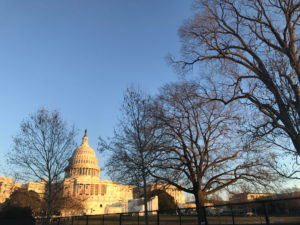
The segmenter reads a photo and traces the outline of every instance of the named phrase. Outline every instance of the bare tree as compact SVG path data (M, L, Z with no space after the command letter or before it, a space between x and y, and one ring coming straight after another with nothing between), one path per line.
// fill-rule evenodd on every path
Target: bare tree
M53 203L53 207L57 213L61 214L62 215L73 215L71 216L78 215L82 215L84 211L85 207L85 201L88 199L84 197L84 198L76 196L71 195L68 190L70 189L70 187L62 186L59 198L56 199ZM63 184L64 183L60 184L63 185Z
M300 166L299 160L299 156L297 155L290 155L280 154L276 154L269 159L269 163L268 163L270 167L271 168L279 175L284 178L298 180L300 180L300 169L299 164ZM286 160L281 160L284 159Z
M14 146L8 155L8 163L13 166L12 168L25 180L37 180L45 182L45 197L47 211L46 214L49 219L55 210L53 206L55 201L61 196L61 182L63 178L64 170L67 165L70 156L75 146L74 140L75 134L74 128L68 128L67 124L62 119L60 115L57 111L50 112L42 107L34 114L22 121L20 127L20 133L14 137Z
M255 120L256 124L253 125L255 135L260 137L272 134L276 136L274 144L294 154L300 154L300 57L299 33L300 2L296 0L244 0L240 1L228 0L195 0L196 14L184 23L180 30L180 34L183 42L183 59L175 64L184 70L192 68L195 64L209 61L222 67L219 73L223 79L215 81L217 86L224 81L227 85L227 93L218 92L211 98L220 100L225 103L229 103L237 99L245 99L247 103L255 107L263 115L261 120ZM290 146L282 145L285 141L278 141L278 137L285 137L292 142ZM219 69L216 65L213 69Z
M182 83L166 85L162 90L156 101L153 111L153 115L159 122L159 127L163 129L162 131L164 138L168 140L165 144L158 149L160 156L152 163L152 167L157 168L156 173L151 173L154 177L175 186L179 189L194 195L198 214L198 223L201 224L202 216L202 208L207 197L241 181L245 181L254 185L265 185L272 179L260 153L264 149L253 149L249 144L245 144L238 131L237 127L240 122L239 111L236 111L233 104L225 105L217 101L209 102L203 97L199 91L199 85L195 82L185 82Z
M149 224L148 218L147 197L147 185L150 179L149 172L151 169L149 166L153 160L157 156L155 151L158 138L156 135L156 125L153 119L149 115L149 107L150 97L145 95L139 90L135 90L131 88L126 90L121 110L123 116L119 124L118 129L115 130L114 136L109 144L105 143L101 137L99 145L101 150L107 150L111 152L111 155L106 165L106 167L113 178L127 184L131 184L143 188L143 192L145 213L145 223Z

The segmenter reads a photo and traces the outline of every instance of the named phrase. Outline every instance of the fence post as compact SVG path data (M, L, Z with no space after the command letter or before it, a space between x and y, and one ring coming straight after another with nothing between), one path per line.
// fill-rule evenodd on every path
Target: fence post
M102 225L104 225L104 215L103 213L102 221Z
M266 221L266 225L269 225L270 224L268 215L267 210L265 203L266 202L261 203L263 204L263 207Z
M208 225L206 212L206 208L207 207L203 206L201 208L203 211L204 221L205 225ZM202 222L201 221L201 223L202 223Z
M159 210L157 210L157 225L159 225Z
M88 225L88 215L86 215L86 225Z
M230 205L231 212L232 220L232 224L235 225L234 214L233 215L232 205Z
M70 223L73 225L74 223L74 216L72 216L71 219L72 222Z
M182 225L181 211L179 209L179 224Z
M122 225L122 213L120 213L120 217L119 224Z
M138 221L138 225L139 225L139 211L138 213L138 217L137 215Z

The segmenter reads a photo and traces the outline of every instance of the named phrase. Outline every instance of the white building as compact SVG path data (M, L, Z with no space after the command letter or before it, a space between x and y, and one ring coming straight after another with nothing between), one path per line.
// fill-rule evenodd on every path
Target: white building
M100 168L98 165L98 160L94 151L88 144L88 138L85 131L82 143L74 152L69 160L69 164L65 169L65 178L63 182L63 194L72 196L81 200L84 204L84 209L83 213L88 215L95 214L118 213L131 211L135 208L139 211L143 211L143 207L138 205L143 202L134 198L134 187L130 185L120 185L117 181L103 180L100 179ZM45 181L37 182L29 182L24 184L12 182L14 178L0 177L0 203L3 203L10 195L15 188L20 188L20 187L37 192L42 197L46 189ZM180 204L184 202L184 193L173 187L169 187L165 191L174 197L175 201ZM158 209L158 198L153 198L149 203L149 209L154 210ZM72 212L66 210L62 212L65 216L73 214ZM159 187L155 185L151 185L148 187L152 190Z
M88 138L85 133L82 144L75 150L72 156L69 160L69 164L65 171L65 177L64 184L65 194L73 195L84 200L86 210L85 211L86 214L94 214L115 213L126 212L127 210L128 200L133 199L133 187L129 185L119 185L117 181L101 180L100 177L100 169L98 165L98 160L94 151L88 144Z

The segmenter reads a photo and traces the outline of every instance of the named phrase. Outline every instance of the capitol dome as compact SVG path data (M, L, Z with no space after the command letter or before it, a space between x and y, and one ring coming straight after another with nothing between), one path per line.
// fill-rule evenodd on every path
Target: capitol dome
M83 138L82 144L75 150L73 154L69 160L69 164L65 169L65 176L66 178L71 177L86 176L97 177L99 178L100 174L100 168L98 165L98 160L96 156L95 152L88 144L87 130L85 130L85 134Z

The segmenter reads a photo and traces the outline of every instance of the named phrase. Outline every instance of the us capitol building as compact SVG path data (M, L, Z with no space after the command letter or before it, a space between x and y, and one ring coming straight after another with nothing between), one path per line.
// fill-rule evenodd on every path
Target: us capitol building
M65 169L65 178L63 182L63 190L65 195L70 195L76 198L84 199L84 213L89 215L94 214L114 213L139 211L143 211L143 207L138 199L137 188L130 185L120 185L117 181L103 180L100 179L100 169L95 152L88 144L88 138L85 131L82 143L74 152L69 160L69 164ZM23 188L34 191L42 196L45 192L45 182L14 183L13 178L7 177L0 177L0 204L4 202L16 188ZM179 205L185 203L184 198L184 193L176 188L171 186L165 190L168 194L172 196ZM158 202L157 197L148 202L149 210L154 210L158 209ZM148 188L152 190L158 187L150 184ZM64 214L68 214L66 211Z

